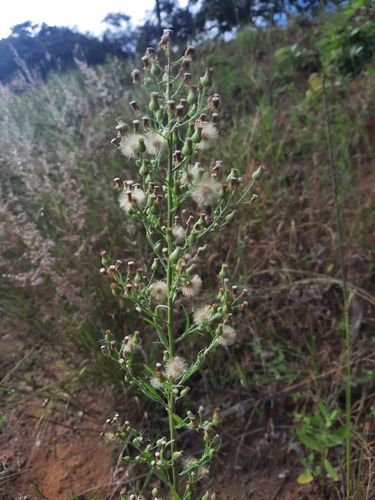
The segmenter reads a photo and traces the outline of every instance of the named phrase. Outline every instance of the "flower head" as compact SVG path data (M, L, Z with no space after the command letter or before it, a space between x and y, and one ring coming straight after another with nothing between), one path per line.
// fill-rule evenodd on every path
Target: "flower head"
M150 289L152 297L158 302L162 302L166 300L167 296L167 285L165 282L161 281L156 281L150 285Z
M146 203L146 196L143 190L138 187L140 186L134 186L134 187L131 194L132 199L135 200L138 207L140 209L144 207Z
M139 141L139 140L142 136L138 134L129 134L125 136L124 136L121 141L119 147L120 150L123 155L129 159L136 158L138 157L138 153L137 149Z
M211 123L203 123L202 126L202 130L201 135L202 139L199 143L198 145L198 149L209 149L214 146L219 137L219 133L216 127Z
M193 314L193 322L199 325L205 321L209 321L210 320L212 316L211 311L211 306L209 305L205 305L196 309Z
M165 372L168 378L172 379L176 379L182 377L186 372L188 367L187 363L182 357L178 356L173 356L166 361L165 366Z
M214 179L206 174L202 178L193 184L193 188L191 192L192 198L196 201L198 205L203 206L207 206L211 205L220 197L221 185Z
M235 329L229 325L224 325L222 329L222 334L218 337L218 341L220 345L226 346L230 346L234 344L237 336Z
M177 243L183 243L185 240L185 231L183 227L179 225L174 225L172 228L172 233L174 236Z
M167 143L166 139L159 134L155 133L156 132L151 132L145 136L145 143L148 154L155 155L159 153L165 149L167 145Z
M151 377L150 379L150 383L153 388L157 389L161 389L163 388L163 384L159 378L155 377Z
M202 280L199 275L194 275L191 279L187 281L181 289L184 296L189 298L197 296L201 290L202 286Z
M123 191L119 196L119 206L126 212L134 207L134 204L140 210L143 208L146 202L146 197L144 192L136 185L133 190Z

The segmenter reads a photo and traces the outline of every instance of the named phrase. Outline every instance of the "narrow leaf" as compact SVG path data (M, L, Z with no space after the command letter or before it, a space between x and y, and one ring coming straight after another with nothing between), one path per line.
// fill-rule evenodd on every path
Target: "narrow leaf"
M335 470L331 464L328 460L329 459L324 459L324 465L327 471L330 476L334 481L338 481L338 476Z
M315 451L321 452L321 447L320 443L299 429L296 432L299 438L304 445L311 449Z

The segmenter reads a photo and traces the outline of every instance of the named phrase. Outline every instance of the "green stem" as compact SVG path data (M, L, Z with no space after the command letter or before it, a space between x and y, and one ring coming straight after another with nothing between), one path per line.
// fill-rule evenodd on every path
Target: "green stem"
M332 187L338 240L338 250L343 289L344 314L345 330L346 358L346 499L350 499L351 443L351 387L350 383L351 373L350 332L349 315L349 302L343 252L343 240L341 228L340 213L338 200L337 174L333 159L332 142L331 138L325 82L324 75L322 72L321 77L323 96L323 100L326 129L330 171Z
M169 114L168 123L168 165L167 188L167 196L168 214L167 227L172 229L174 208L173 199L173 187L174 189L172 156L173 152L173 146L171 134L172 126L172 119ZM169 353L170 357L174 357L175 351L174 327L173 318L173 309L174 293L172 289L173 275L173 268L169 259L167 265L168 315L168 333ZM175 399L172 393L169 397L169 425L171 445L171 456L177 451L176 434L176 423L172 416L175 412ZM178 468L177 461L172 459L172 478L174 490L178 493L179 480L178 475ZM170 101L171 91L170 87L171 73L171 63L170 50L169 48L167 53L168 61L168 71L167 90L167 101ZM170 255L173 251L173 243L170 239L168 242L168 252Z

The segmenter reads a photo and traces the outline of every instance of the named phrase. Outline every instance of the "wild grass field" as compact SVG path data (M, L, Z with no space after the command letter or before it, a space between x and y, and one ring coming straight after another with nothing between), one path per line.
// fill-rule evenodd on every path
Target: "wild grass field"
M219 499L374 499L375 261L375 65L372 57L375 26L373 10L345 8L311 20L293 17L285 28L241 29L230 42L208 40L198 45L193 71L203 76L206 66L215 67L212 91L221 93L220 140L212 151L200 153L202 162L221 161L228 172L234 168L247 186L259 164L266 168L256 191L257 201L242 207L228 233L212 236L199 268L205 285L199 300L208 300L217 293L217 274L226 262L230 281L248 289L248 308L236 320L237 342L230 350L222 348L193 379L186 405L222 408L222 446L198 497L215 490ZM108 281L100 273L102 250L145 268L151 257L141 228L131 223L119 209L113 179L136 177L134 166L111 145L118 115L131 122L135 117L128 103L135 97L142 106L142 94L132 85L131 72L141 62L111 60L103 67L90 67L78 60L76 70L41 81L22 65L17 81L0 88L0 292L1 336L0 499L50 498L110 499L137 493L154 483L141 467L126 467L116 461L122 450L99 436L113 411L127 411L138 424L157 433L168 431L164 414L121 381L119 371L101 354L99 342L109 328L118 340L139 328L137 313L127 301L112 294ZM188 360L201 349L202 340L198 335L181 354ZM193 435L180 435L184 448L194 453L197 445ZM151 338L147 342L150 363L157 354ZM332 167L337 176L337 197L331 182ZM334 201L339 205L340 239ZM346 446L350 435L349 464ZM325 88L319 74L325 73Z

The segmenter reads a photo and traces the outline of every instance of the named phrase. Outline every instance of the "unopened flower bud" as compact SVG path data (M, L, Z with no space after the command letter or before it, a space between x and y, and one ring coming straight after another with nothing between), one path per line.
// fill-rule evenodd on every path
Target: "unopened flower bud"
M237 210L233 210L233 212L231 214L227 215L225 221L226 219L226 222L230 223L234 221L234 219L238 212Z
M222 279L224 279L228 277L227 268L228 270L228 265L226 264L222 264L222 267L219 273L219 277Z
M150 73L154 75L154 76L158 76L160 74L161 70L159 66L159 65L154 62L152 62L151 67Z
M181 397L185 397L189 392L190 391L190 387L188 386L186 386L181 392Z
M196 85L192 85L189 90L189 91L188 95L186 99L189 104L192 105L197 103L198 102L197 87Z
M176 461L181 457L184 455L184 450L179 450L181 451L177 451L172 454L172 458L175 462Z
M142 154L143 153L146 151L146 147L143 136L138 139L137 151Z
M192 156L193 154L193 142L191 138L189 137L187 137L185 141L184 145L181 151L182 155L187 156Z
M202 77L200 81L203 87L208 88L212 86L212 76L213 68L207 67L206 68L206 72L204 76Z
M263 171L265 170L265 168L262 164L252 175L253 180L255 181L259 181L261 179Z
M108 255L106 250L102 250L104 251L100 252L101 260L102 265L106 267L109 267L111 263L111 259Z
M220 408L218 406L216 409L215 407L214 413L212 419L212 423L214 426L218 426L222 420L222 416L220 412Z
M159 98L159 93L157 92L152 92L151 95L151 100L149 104L149 107L150 111L156 112L160 109L160 105L158 100Z
M197 124L196 124L194 133L191 137L192 141L197 144L201 142L202 140L202 132L203 128L197 120Z

